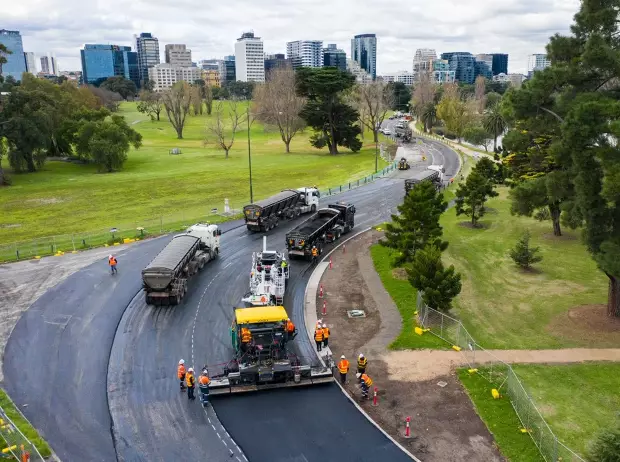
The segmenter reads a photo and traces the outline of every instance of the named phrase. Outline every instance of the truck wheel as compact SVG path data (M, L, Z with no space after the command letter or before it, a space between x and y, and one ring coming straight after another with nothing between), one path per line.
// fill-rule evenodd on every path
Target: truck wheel
M316 204L313 204L311 207L311 212L314 213L316 212Z
M145 298L145 303L148 305L153 305L153 302L150 296L148 295L146 295Z

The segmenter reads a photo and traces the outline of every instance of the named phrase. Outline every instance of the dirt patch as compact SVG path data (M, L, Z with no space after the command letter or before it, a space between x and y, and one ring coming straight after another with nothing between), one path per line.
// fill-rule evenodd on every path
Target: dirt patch
M30 199L26 200L26 202L41 205L49 205L63 203L64 201L60 199L56 198L40 198L36 199Z
M479 222L475 225L472 224L471 221L463 221L458 223L459 226L466 228L478 230L487 229L491 226L487 223Z
M604 305L586 305L573 308L568 311L557 316L547 325L547 330L556 337L565 338L572 340L579 344L587 345L591 347L608 348L620 347L620 319L607 316L607 307Z
M17 228L23 226L20 224L0 224L0 228Z
M552 233L546 233L541 236L546 239L560 241L570 241L575 240L579 237L577 235L570 233L564 233L560 236L556 236Z
M503 461L494 444L493 438L477 415L470 400L456 376L452 371L454 355L446 358L446 366L439 369L443 375L418 375L414 377L400 378L392 371L398 368L397 352L378 351L375 355L367 353L373 349L369 345L381 327L380 309L364 281L359 262L368 255L368 247L377 241L382 233L372 230L346 243L346 254L340 253L334 257L335 264L332 270L327 270L320 281L323 285L328 306L328 316L324 318L331 328L330 347L336 360L344 353L352 365L345 388L380 426L423 462L437 462L473 460L478 461ZM355 382L355 362L360 351L368 357L368 372L378 390L378 406L374 407L371 401L361 400L360 391ZM352 308L365 309L367 318L349 319L346 312ZM412 439L404 438L404 423L407 416L411 417ZM424 373L435 371L436 362L434 357L423 367ZM317 306L322 306L322 300L317 299ZM437 382L446 382L443 388ZM401 352L408 355L416 352Z
M407 280L408 276L406 270L403 268L396 268L392 270L392 276L394 279L403 280Z

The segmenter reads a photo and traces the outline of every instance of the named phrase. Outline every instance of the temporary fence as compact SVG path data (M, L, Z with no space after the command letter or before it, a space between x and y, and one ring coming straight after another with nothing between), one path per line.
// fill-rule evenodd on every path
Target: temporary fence
M553 432L542 416L535 403L511 366L480 346L464 327L461 321L429 307L424 303L418 292L417 303L418 320L420 325L431 333L452 345L463 354L471 370L475 369L499 391L509 397L511 403L522 425L523 430L529 434L545 460L549 462L585 462L585 460L561 442Z
M36 448L7 415L5 411L0 406L0 443L1 447L0 460L13 460L21 462L43 462L44 459Z
M91 231L57 235L0 245L0 262L8 262L22 260L51 255L61 255L97 247L118 245L145 238L183 230L195 223L206 222L216 223L241 217L240 211L230 208L226 203L224 213L219 213L217 208L201 213L181 211L173 214L138 220L122 219L116 222L113 227L102 228ZM320 191L321 196L329 196L357 188L370 183L385 176L396 169L396 161L376 173L333 187Z

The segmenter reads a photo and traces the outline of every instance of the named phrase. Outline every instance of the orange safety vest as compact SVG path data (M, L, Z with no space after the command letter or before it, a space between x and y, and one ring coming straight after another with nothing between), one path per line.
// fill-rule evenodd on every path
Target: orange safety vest
M188 373L186 376L186 381L187 387L194 387L195 385L195 379L193 374L192 373Z
M199 384L203 386L209 385L210 381L210 379L205 375L200 375L199 380Z
M295 331L295 327L292 321L287 321L287 325L286 326L287 332L292 333Z
M316 329L315 332L315 336L314 334L315 341L319 342L323 340L323 330L321 329Z
M318 250L317 248L313 248L312 251L312 256L318 256Z
M328 339L329 337L330 332L328 327L324 327L323 329L322 327L323 337L324 339Z
M183 379L185 374L186 374L186 369L184 365L182 364L178 366L178 370L177 374L179 379L181 380Z
M345 374L348 372L349 368L350 365L348 360L344 359L338 363L338 369L340 373Z
M241 337L242 343L248 343L251 341L252 337L252 335L248 328L242 328L241 333Z
M360 378L366 385L367 386L371 386L373 383L372 379L366 374L364 372Z
M109 259L109 265L112 266L116 266L117 262L116 258L113 257Z

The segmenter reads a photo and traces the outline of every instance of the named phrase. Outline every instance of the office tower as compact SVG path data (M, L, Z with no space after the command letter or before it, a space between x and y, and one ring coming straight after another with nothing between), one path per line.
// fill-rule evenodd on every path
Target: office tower
M225 56L223 61L219 61L219 68L220 80L221 86L228 82L232 82L236 81L235 56L231 55L229 56Z
M35 61L35 56L33 52L24 52L24 56L26 65L26 72L33 74L37 73Z
M235 44L235 66L236 80L246 82L250 81L261 82L265 82L264 52L263 49L263 43L260 37L255 37L253 32L244 32Z
M503 54L497 53L492 55L492 71L493 75L497 75L501 73L508 74L508 54Z
M82 71L82 79L84 84L97 84L106 79L113 76L121 76L134 82L139 88L141 78L138 65L138 55L127 46L92 44L86 44L81 51Z
M346 63L347 59L346 54L344 50L338 49L336 44L328 44L328 47L323 49L323 63L324 67L334 67L338 68L343 71L346 71L347 67Z
M160 56L159 43L157 38L153 37L151 33L142 33L138 36L135 36L135 43L136 41L135 49L137 53L138 61L138 66L141 82L145 82L148 81L148 69L160 63Z
M165 44L165 62L174 66L185 67L192 67L191 50L187 49L185 44Z
M43 56L40 58L41 66L41 73L44 74L49 75L50 73L50 64L49 59L47 56Z
M376 34L361 34L355 36L351 41L351 59L359 64L361 68L371 75L373 80L376 79L376 66L377 44Z
M6 46L7 49L12 52L12 53L5 56L7 62L3 64L0 72L4 77L11 76L17 81L20 81L24 72L26 72L26 60L24 56L22 38L20 32L0 29L0 43Z
M293 68L296 69L300 67L323 67L323 42L318 40L297 40L299 41L287 42L287 58L291 60Z
M468 52L447 52L441 54L441 59L446 60L450 63L450 70L455 71L455 80L464 83L473 84L476 76L476 68L474 56Z

